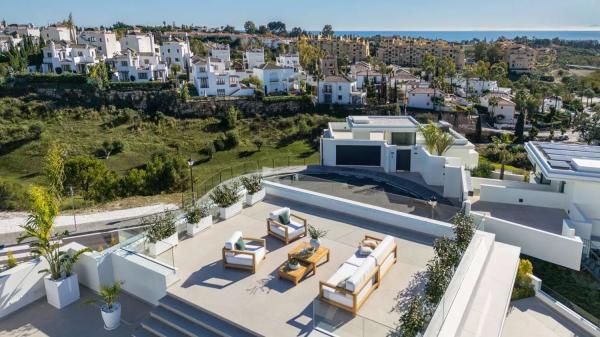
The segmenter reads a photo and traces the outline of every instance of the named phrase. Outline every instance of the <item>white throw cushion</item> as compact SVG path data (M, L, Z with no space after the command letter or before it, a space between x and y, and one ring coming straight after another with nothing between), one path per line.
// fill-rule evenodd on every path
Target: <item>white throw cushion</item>
M394 245L394 238L391 236L386 236L373 252L369 255L374 258L376 259L377 265L381 265L385 259L387 254L388 254Z
M358 253L359 255L367 257L368 256L373 252L373 249L371 247L365 246L361 246L358 251Z
M376 267L376 261L373 257L369 256L356 271L350 278L346 283L346 289L353 292L361 285L363 281L367 279Z
M269 217L273 220L280 222L279 218L279 214L280 215L284 213L288 213L288 219L291 213L291 212L289 208L285 207L274 211L269 214Z
M235 244L243 235L241 231L237 231L232 234L232 235L225 243L225 248L230 249L230 250L235 249Z
M305 229L304 225L299 224L293 221L289 221L291 222L286 226L288 229L288 237L290 238L294 238L300 235L305 233ZM283 228L279 226L275 225L270 225L271 231L281 236L281 237L285 237L285 232Z

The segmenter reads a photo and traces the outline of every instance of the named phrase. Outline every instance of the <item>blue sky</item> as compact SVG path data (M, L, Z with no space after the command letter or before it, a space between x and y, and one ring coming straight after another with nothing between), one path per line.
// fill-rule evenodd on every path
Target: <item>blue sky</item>
M239 29L247 19L260 24L275 20L284 21L289 28L299 26L306 30L321 29L324 24L332 24L335 30L474 30L549 29L600 29L600 0L507 0L497 1L475 0L359 0L302 0L290 1L256 0L252 1L182 0L163 1L153 0L107 0L95 1L81 0L77 1L67 0L0 0L0 17L11 23L15 22L22 23L30 22L40 26L63 19L72 11L76 24L86 26L109 25L117 21L141 24L160 24L164 21L171 22L211 26L233 25Z

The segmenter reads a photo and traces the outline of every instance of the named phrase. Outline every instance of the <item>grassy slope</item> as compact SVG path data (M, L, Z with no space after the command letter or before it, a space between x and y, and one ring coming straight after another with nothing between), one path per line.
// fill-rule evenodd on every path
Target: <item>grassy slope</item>
M130 169L144 164L154 152L163 150L177 152L186 157L191 157L200 163L193 167L195 180L200 183L220 170L246 162L255 165L259 159L261 166L271 165L274 158L277 165L283 165L290 156L290 163L318 162L318 152L313 149L307 140L299 140L281 141L287 136L296 132L296 124L292 118L281 118L277 117L263 120L249 119L240 120L236 129L240 136L240 145L232 150L217 152L211 161L200 151L214 139L223 134L223 129L216 118L182 120L168 119L161 127L151 123L143 123L142 131L131 131L131 123L108 129L102 126L109 116L101 116L96 113L90 113L81 119L63 117L44 121L44 132L40 140L28 143L8 153L0 155L0 177L27 185L40 182L40 163L49 143L56 142L66 144L70 155L92 155L104 140L118 139L126 143L124 152L111 156L106 162L110 168L122 174ZM257 151L253 142L257 137L265 141L261 151ZM316 122L325 118L307 116L306 118ZM132 198L142 201L147 198ZM181 198L176 196L168 199Z

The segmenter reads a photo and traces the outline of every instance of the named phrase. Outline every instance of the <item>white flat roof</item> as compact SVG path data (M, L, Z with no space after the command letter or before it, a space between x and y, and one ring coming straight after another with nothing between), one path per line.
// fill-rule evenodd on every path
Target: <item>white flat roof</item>
M541 167L545 175L550 179L567 179L569 178L587 180L600 181L600 147L580 144L568 144L545 142L528 142L525 146L531 160Z
M416 128L419 124L415 119L410 116L349 116L348 121L349 125L353 128Z
M595 172L600 173L600 160L595 159L591 159L573 158L572 161L572 165L576 170L580 171L591 172Z

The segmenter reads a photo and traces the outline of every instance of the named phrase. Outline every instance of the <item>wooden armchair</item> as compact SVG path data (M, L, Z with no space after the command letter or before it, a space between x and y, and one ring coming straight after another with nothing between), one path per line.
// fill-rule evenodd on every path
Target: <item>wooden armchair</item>
M299 216L291 212L289 208L283 208L270 213L267 219L267 230L268 234L284 242L286 245L296 240L307 236L308 232L308 228L307 219ZM278 216L285 212L289 213L290 223L284 226L280 221ZM292 221L293 218L297 221Z
M229 268L249 270L255 273L259 264L266 258L266 239L243 237L241 232L238 231L233 234L231 238L227 241L222 249L223 267ZM238 250L235 245L241 237L246 245L246 250Z

